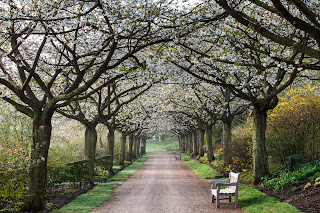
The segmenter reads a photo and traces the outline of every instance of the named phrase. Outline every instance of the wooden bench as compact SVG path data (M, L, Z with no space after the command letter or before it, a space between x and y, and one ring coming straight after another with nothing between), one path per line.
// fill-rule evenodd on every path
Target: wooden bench
M175 149L174 150L173 148L172 153L175 157L177 161L178 159L181 160L181 152L179 150Z
M170 145L168 148L167 146L167 151L170 151L171 149Z
M212 192L212 200L213 204L216 198L216 204L217 208L220 208L220 204L235 204L236 209L238 206L238 191L240 179L240 173L235 173L231 171L229 174L229 179L219 180L214 180L209 182L212 184L211 190ZM220 200L226 198L230 201L227 203L220 203ZM231 197L234 196L236 201L232 202L231 201ZM221 190L221 186L226 186L226 188L222 189Z
M178 150L175 152L176 160L181 160L181 151L178 152ZM177 152L178 152L178 153Z

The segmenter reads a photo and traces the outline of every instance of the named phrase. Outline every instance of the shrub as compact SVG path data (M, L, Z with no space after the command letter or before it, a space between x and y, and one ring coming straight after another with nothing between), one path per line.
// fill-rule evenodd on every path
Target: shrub
M110 156L105 156L97 158L96 157L95 162L96 166L100 166L102 169L110 172L112 170L111 166L112 162L112 157Z
M78 161L66 164L60 164L48 166L47 182L47 186L54 186L55 184L59 184L65 182L70 182L75 183L80 182L86 182L88 179L88 160L81 160L83 161ZM95 162L97 169L95 169L96 175L98 175L98 172L105 173L105 171L111 172L111 156L105 156L103 157L97 158L96 157Z
M270 179L271 178L267 176L263 178L262 186L267 187L273 188L275 192L276 191L285 186L293 183L297 183L299 180L313 176L315 174L320 171L320 164L319 162L316 164L308 163L292 172L283 171L279 171L277 175L278 175L278 177Z
M295 154L297 155L290 155L287 159L286 163L285 164L286 168L290 171L292 171L300 166L303 160L303 157L301 155Z
M297 154L303 154L304 146L305 148L305 143L303 142L304 138L300 135L286 131L282 131L280 132L276 132L268 133L267 137L266 138L266 144L268 156L271 156L272 158L273 163L278 163L285 164L288 157Z
M236 172L240 172L244 169L242 168L246 168L246 167L244 163L238 160L234 160L231 164L230 163L226 169L227 172L233 171Z
M30 160L23 148L15 149L14 150L3 148L0 144L0 209L8 210L13 211L18 211L21 207L26 196L28 196L28 189L29 189L26 185L27 167L31 166L30 165Z
M223 160L223 148L220 148L216 150L215 149L214 154L215 160L220 161L218 160Z
M312 137L310 137L314 128L316 134L315 137L319 137L320 123L320 96L315 93L316 87L308 86L301 88L289 88L286 93L286 97L282 97L279 104L268 114L267 137L267 146L268 154L272 156L275 163L285 163L285 161L290 155L299 154L303 156L311 158L313 151L319 154L320 148L316 143L314 151L312 144Z
M229 153L232 157L233 161L226 169L226 171L230 171L230 170L234 171L239 172L245 169L251 168L252 162L252 140L251 131L249 125L250 124L244 124L239 126L234 129L233 129L231 149L230 149Z
M213 165L217 167L222 167L224 166L223 153L223 148L221 148L214 150L214 154L213 152L215 159L210 163Z
M54 166L48 166L47 179L47 186L49 186L50 187L61 183L70 181L72 179L72 175L69 171L70 168L65 164L58 164Z

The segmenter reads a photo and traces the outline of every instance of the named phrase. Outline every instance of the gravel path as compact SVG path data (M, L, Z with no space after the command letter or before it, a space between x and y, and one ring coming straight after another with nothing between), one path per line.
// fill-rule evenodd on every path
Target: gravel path
M108 201L91 212L96 213L180 213L198 213L203 212L207 213L218 212L242 212L237 209L232 209L233 207L229 206L216 209L215 204L211 203L211 198L210 185L208 180L203 180L190 169L183 161L175 160L175 156L168 152L162 152L158 153L153 153L149 159L145 163L134 175L115 190L115 199Z

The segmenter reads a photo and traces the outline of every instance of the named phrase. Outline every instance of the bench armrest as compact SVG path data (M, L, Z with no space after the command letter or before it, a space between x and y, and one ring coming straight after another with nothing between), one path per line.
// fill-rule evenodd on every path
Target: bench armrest
M214 184L214 185L218 183L228 183L231 181L228 179L225 179L221 180L214 180L210 181L210 184Z
M213 189L216 188L218 183L228 183L231 181L228 179L225 179L221 180L214 180L210 181L210 184L212 184L211 188Z
M223 186L236 186L239 184L237 182L227 183L223 183L219 182L221 183L216 183L217 188L218 187Z

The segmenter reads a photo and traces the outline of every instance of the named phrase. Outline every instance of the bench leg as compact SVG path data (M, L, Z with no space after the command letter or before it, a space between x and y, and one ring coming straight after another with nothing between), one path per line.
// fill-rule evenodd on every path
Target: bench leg
M216 207L219 208L220 208L220 200L219 193L217 193L216 202Z
M215 199L214 195L212 195L212 203L214 203Z
M236 194L235 197L235 207L238 208L238 194Z

